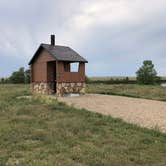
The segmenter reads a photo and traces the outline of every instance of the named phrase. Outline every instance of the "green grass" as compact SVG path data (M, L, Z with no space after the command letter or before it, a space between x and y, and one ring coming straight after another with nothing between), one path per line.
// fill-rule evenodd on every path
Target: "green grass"
M94 85L92 84L103 84L107 85L114 84L114 85L121 84L136 84L137 82L136 77L86 77L86 83ZM159 85L162 83L166 83L166 78L164 77L160 77L160 79L155 83Z
M104 76L106 77L88 77L90 80L95 81L107 81L111 79L116 80L116 79L121 80L125 79L127 76L126 77L124 76L111 76L113 77L109 76ZM136 78L137 77L129 77L128 76L129 80L134 80L135 82Z
M126 84L111 85L105 84L88 84L87 87L86 91L89 93L95 93L102 94L115 95L126 96L130 97L143 98L155 100L166 101L166 87L162 87L158 85L153 86L147 85L128 84Z
M106 77L88 77L90 80L95 81L107 81L111 79L116 80L116 79L121 80L125 79L127 76L126 77L124 76L111 76L113 77L109 76L104 76ZM136 77L133 76L132 78L131 76L127 78L130 80L132 80L136 81ZM161 80L166 80L166 77L161 76Z
M85 110L74 109L56 101L55 99L49 99L45 97L41 97L35 96L31 98L18 98L19 96L30 95L29 87L24 85L0 85L0 165L3 166L7 165L30 166L52 166L54 165L71 166L75 165L84 166L88 165L93 166L106 166L110 165L117 166L123 165L132 166L134 165L165 166L166 162L166 135L154 130L145 129L126 123L121 120L112 118L108 116L104 116L96 113L92 113Z

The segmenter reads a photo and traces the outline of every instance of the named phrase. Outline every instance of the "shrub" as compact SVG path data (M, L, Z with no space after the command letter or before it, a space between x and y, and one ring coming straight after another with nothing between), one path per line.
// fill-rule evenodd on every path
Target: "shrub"
M25 69L24 76L25 77L24 80L25 78L25 83L30 83L30 70L28 68L26 71Z
M10 83L10 82L9 78L0 78L0 84L5 84Z
M22 66L18 71L13 72L11 76L8 78L6 78L6 81L2 80L0 81L3 83L12 83L16 84L25 83L30 83L30 70L29 69L25 70L24 69Z
M90 78L87 76L85 76L85 81L86 83L90 83Z
M143 63L143 64L136 73L137 77L137 82L140 84L154 84L158 82L159 81L159 77L157 77L157 73L155 69L154 70L154 65L151 60L145 60Z
M13 83L24 83L25 82L24 73L24 68L22 67L17 71L13 72L10 78L10 82Z

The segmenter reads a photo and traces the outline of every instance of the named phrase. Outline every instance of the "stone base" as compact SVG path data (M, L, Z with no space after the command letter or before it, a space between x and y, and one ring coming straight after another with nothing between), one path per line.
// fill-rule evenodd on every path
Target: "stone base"
M74 93L84 94L85 92L85 83L57 83L56 86L56 91L57 89L56 94L58 96L64 96L65 94Z
M33 92L47 95L51 95L53 92L52 88L53 90L52 86L53 88L53 83L50 83L40 82L38 83L33 83L31 84L31 88Z
M64 94L75 93L84 94L85 92L85 83L56 83L56 95L57 97L62 96L66 95ZM50 83L41 82L37 83L31 83L31 88L33 92L42 94L46 95L50 95L53 94L53 83Z

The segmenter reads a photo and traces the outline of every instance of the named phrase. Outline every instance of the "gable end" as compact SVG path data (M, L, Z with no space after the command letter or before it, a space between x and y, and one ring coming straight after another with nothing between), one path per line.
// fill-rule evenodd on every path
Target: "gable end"
M41 45L39 47L32 58L29 62L28 65L31 65L33 62L34 64L34 62L42 52L42 51L46 51L51 57L52 58L55 60L56 60L55 56L54 56L46 49Z

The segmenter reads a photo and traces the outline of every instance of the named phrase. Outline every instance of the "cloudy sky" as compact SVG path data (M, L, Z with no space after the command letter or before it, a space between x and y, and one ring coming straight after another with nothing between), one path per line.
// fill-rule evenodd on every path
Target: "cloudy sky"
M124 75L133 76L143 60L153 60L159 75L166 75L166 23L165 19L166 13L166 0L11 0L0 0L0 77L9 75L15 70L22 66L28 67L27 63L33 55L40 43L49 43L50 41L49 35L53 33L56 34L56 44L61 45L67 45L71 47L88 60L89 62L87 66L87 75L92 76L120 76Z

